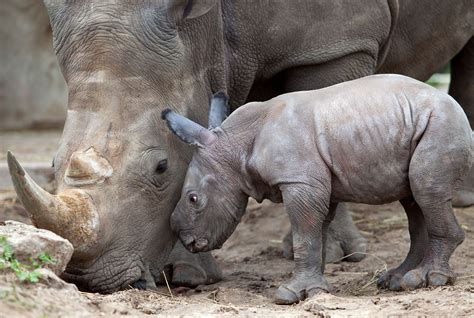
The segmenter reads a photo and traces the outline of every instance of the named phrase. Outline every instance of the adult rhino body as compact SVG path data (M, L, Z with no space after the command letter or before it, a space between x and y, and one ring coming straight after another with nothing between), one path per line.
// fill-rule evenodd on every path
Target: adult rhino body
M14 158L10 156L11 171L20 197L41 227L54 229L77 244L76 251L65 276L88 290L108 292L123 288L136 281L153 287L167 261L174 264L173 282L191 284L215 282L220 275L209 253L195 257L176 248L167 260L175 242L168 220L177 202L191 152L169 133L160 119L160 112L167 106L199 123L206 122L206 106L212 93L222 90L229 93L232 110L249 100L261 100L289 91L315 89L378 72L399 72L424 80L454 56L453 84L462 84L451 89L460 100L469 116L474 109L472 68L460 69L457 65L472 65L473 35L472 1L459 1L454 5L445 1L404 1L400 8L397 1L367 0L354 2L340 1L274 1L202 1L110 1L104 2L51 0L46 3L52 26L57 57L69 89L68 115L60 146L54 161L59 195L51 197L42 192L25 174ZM332 235L334 255L348 253L365 245L346 212L339 211ZM61 221L54 221L56 213Z

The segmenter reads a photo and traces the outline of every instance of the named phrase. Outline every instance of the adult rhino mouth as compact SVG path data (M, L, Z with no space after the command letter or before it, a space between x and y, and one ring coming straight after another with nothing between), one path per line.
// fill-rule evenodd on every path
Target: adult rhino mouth
M84 291L104 293L110 293L129 288L136 282L140 280L144 273L142 262L138 261L131 261L128 259L120 264L114 263L106 264L101 260L108 257L103 257L92 266L85 269L74 266L68 266L66 270L61 276L61 278L78 286L79 289Z
M15 190L20 200L29 214L35 226L49 230L67 239L73 244L75 257L80 256L88 252L97 243L100 224L99 215L88 193L82 190L76 189L68 189L56 195L50 194L37 185L22 167L11 152L8 152L7 159L10 173Z

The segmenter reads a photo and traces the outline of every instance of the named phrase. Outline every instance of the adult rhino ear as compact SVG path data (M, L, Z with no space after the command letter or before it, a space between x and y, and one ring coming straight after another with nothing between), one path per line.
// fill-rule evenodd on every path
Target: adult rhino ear
M209 117L208 129L210 130L220 126L221 124L226 118L230 113L230 109L228 105L228 96L223 92L219 92L214 94L211 100L210 108Z
M168 128L179 138L186 143L202 147L208 146L217 140L216 134L210 131L204 127L194 122L189 119L174 112L169 109L165 109L161 115L162 119L166 121Z
M217 4L217 0L165 0L170 3L169 5L172 9L177 19L190 19L198 17L203 15L210 11Z
M205 14L209 11L217 4L217 0L187 0L187 4L184 10L183 14L183 18L188 19L196 18Z

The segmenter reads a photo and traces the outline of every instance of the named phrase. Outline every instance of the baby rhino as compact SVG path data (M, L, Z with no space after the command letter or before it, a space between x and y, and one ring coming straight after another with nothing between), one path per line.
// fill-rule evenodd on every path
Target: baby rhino
M170 129L184 142L197 146L186 176L181 198L171 217L171 225L186 248L193 252L207 251L221 247L234 230L245 211L249 196L260 202L265 199L284 203L291 222L295 265L294 275L290 281L280 286L276 294L276 304L291 304L322 291L330 291L330 286L324 277L326 232L339 202L353 202L371 204L382 204L399 200L407 213L411 243L409 253L401 265L389 271L378 280L378 287L396 290L453 284L455 276L449 265L449 259L455 249L464 239L464 234L453 215L452 200L455 189L470 169L472 160L472 132L464 111L451 97L425 84L403 76L393 75L375 75L317 90L291 93L279 96L265 102L250 103L239 108L223 122L227 112L226 97L217 93L211 102L210 129L205 128L169 110L162 113Z

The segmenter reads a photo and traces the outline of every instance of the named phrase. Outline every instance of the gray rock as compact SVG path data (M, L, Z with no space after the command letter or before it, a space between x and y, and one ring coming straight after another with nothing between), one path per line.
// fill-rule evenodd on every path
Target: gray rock
M57 289L68 289L74 291L78 291L78 289L76 285L69 283L66 282L60 278L54 273L50 270L46 268L42 268L37 271L40 273L40 281L50 287Z
M57 275L60 275L65 269L73 253L73 246L69 241L48 230L40 229L33 226L14 221L6 221L4 226L0 226L0 237L6 237L8 244L11 245L17 259L28 264L30 258L36 259L40 254L45 253L49 254L55 261L53 264L44 265L44 267L49 269ZM3 253L1 246L0 253Z

